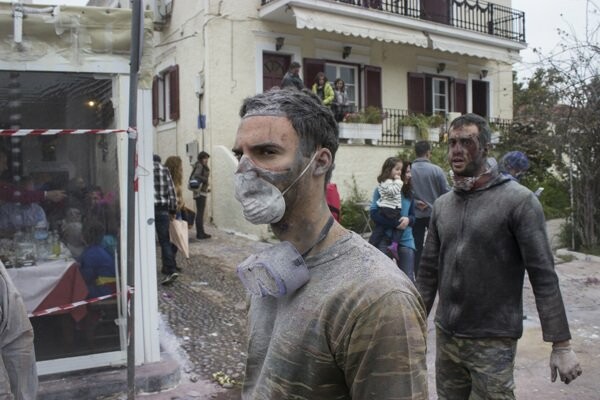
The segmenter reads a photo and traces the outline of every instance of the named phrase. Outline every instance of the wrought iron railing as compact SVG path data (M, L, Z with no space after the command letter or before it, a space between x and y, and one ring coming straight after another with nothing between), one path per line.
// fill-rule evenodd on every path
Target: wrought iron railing
M429 6L422 0L333 0L337 2L399 15L411 18L430 21L444 24L463 29L487 34L519 42L525 42L525 16L524 12L493 3L477 0L447 0L447 7ZM261 0L261 4L265 5L276 0Z
M402 120L411 114L407 110L387 108L383 108L382 111L383 118L382 123L382 133L381 140L374 142L369 142L374 145L391 146L403 146L411 144L418 140L422 140L418 132L415 137L414 127L404 125ZM511 128L513 121L509 119L491 118L487 118L494 132L499 132L500 136ZM447 130L447 125L452 121L447 121L441 126L433 128L435 130L430 132L428 140L433 144L440 143L443 139L443 135ZM431 135L433 135L440 135L437 137Z

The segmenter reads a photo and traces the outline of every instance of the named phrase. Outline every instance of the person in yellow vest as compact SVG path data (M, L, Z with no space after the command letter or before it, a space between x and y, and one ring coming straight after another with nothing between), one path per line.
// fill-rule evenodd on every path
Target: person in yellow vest
M322 101L325 106L330 107L333 102L335 95L333 88L327 79L327 78L323 72L319 72L316 76L314 82L312 86L312 92L316 94Z

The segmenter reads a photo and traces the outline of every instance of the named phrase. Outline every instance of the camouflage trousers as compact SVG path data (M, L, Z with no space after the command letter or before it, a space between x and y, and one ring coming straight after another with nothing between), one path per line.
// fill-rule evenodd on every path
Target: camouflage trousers
M517 340L509 338L470 339L451 336L436 327L436 384L438 399L444 400L515 400L514 391L515 387L513 373L516 350Z

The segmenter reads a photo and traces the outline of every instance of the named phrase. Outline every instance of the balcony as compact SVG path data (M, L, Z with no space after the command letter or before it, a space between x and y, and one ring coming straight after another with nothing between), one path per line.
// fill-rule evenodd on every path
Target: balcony
M443 140L443 135L447 130L447 126L451 121L446 121L439 123L434 123L428 126L422 127L420 132L418 127L406 123L408 117L416 114L411 114L407 110L387 108L381 110L384 117L381 124L373 126L381 127L381 133L376 140L367 140L364 142L372 145L389 146L405 146L419 140L427 140L434 145L441 143ZM492 142L497 144L503 132L507 132L512 127L512 120L496 118L487 118L492 130ZM343 139L363 139L367 138L357 137L353 138L341 137ZM347 141L344 142L351 143L357 142L351 140Z
M335 3L341 3L345 6L352 6L377 12L390 16L395 15L421 21L433 22L467 31L479 33L523 44L525 43L525 17L524 12L496 4L478 0L341 0L331 0ZM282 0L261 0L262 7ZM330 0L322 3L331 3Z

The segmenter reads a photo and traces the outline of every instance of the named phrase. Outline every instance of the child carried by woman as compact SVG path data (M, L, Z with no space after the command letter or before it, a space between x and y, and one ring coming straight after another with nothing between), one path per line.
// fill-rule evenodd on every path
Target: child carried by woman
M377 178L379 184L378 189L380 197L377 201L378 211L379 215L389 222L385 225L376 223L373 231L369 239L369 243L376 247L378 247L385 234L385 230L391 225L396 227L400 222L402 202L402 190L403 182L401 178L402 162L399 158L390 157L383 164L381 173ZM396 260L398 259L398 244L401 240L403 229L394 228L392 235L392 242L388 249Z

